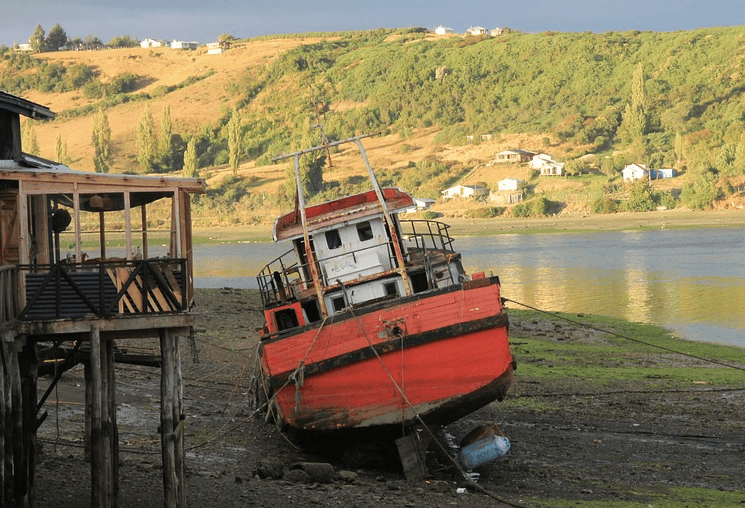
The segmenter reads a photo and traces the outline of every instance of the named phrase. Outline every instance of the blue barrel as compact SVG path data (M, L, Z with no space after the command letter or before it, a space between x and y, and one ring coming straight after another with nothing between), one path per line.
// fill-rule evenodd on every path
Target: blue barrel
M493 435L472 443L460 449L458 453L458 460L463 467L468 470L474 469L500 458L506 454L510 447L509 439L504 436Z

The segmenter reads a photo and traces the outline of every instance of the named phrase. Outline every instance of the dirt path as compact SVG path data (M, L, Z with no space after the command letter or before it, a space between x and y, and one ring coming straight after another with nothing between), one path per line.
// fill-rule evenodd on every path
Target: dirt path
M745 449L745 382L672 385L665 381L670 355L628 354L628 368L660 366L659 375L642 376L632 384L610 378L601 383L591 379L531 375L564 361L536 351L537 345L551 349L570 339L593 348L606 340L600 334L515 313L510 317L514 352L518 359L517 381L506 402L490 405L444 429L456 441L479 424L497 422L513 445L506 458L480 469L479 485L513 506L590 505L646 507L665 500L666 506L707 505L732 506L745 504L745 481L742 476L742 456ZM199 330L197 336L199 363L194 362L188 347L182 348L187 416L188 505L202 507L263 506L448 507L508 506L493 497L471 491L459 495L456 489L467 484L433 446L427 454L432 478L426 482L407 483L398 470L348 464L343 461L310 455L291 446L271 425L251 415L248 389L255 345L255 327L260 325L258 294L253 290L198 290ZM158 435L159 371L142 367L117 367L118 415L121 449L119 506L162 507L162 485ZM43 446L37 470L37 507L81 507L90 503L90 467L82 457L83 373L79 366L67 373L45 407L50 416L38 432ZM259 478L257 466L265 473L274 464L286 468L295 462L331 461L336 475L329 483L305 482L299 473L281 479ZM696 360L675 357L671 368L695 369L704 376L707 368ZM122 342L117 345L123 349L149 345ZM47 382L40 379L40 391Z

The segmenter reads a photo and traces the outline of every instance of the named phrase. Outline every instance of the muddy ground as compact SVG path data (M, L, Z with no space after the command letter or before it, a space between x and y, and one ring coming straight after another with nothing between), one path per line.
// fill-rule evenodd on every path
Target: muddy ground
M187 419L187 493L190 507L277 506L412 507L555 506L649 506L745 505L745 480L741 471L745 444L745 391L742 386L695 384L679 389L660 388L655 378L633 383L608 381L601 388L580 378L562 382L522 376L519 365L537 361L517 337L552 341L581 336L584 341L603 340L599 333L532 320L511 316L512 348L518 359L517 380L505 403L494 403L444 429L443 441L457 441L477 425L497 423L513 445L506 458L479 469L478 485L490 494L475 491L434 445L428 449L429 481L407 482L397 468L309 454L290 445L270 423L252 414L249 392L255 346L255 328L261 324L256 291L228 289L198 290L196 311L200 314L196 340L199 362L195 362L187 342L181 343ZM159 371L148 367L117 366L119 436L121 445L119 507L162 507L162 472L159 451ZM37 463L36 494L38 507L77 507L90 505L90 466L82 456L84 377L80 366L66 373L44 408L50 413L38 433L42 449ZM260 478L276 468L283 475L293 463L330 461L335 475L327 481L310 481L297 471L280 479ZM125 340L117 344L121 349L157 352L153 344ZM39 379L40 394L49 380ZM696 360L680 358L680 367Z

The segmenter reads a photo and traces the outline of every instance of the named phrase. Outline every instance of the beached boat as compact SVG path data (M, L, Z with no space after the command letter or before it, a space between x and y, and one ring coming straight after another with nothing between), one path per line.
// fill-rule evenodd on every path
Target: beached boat
M499 278L478 273L468 277L445 223L425 220L405 220L398 215L416 207L413 197L398 188L380 188L359 137L329 144L356 143L369 172L373 190L306 207L298 172L300 155L328 148L324 145L275 158L294 158L298 191L297 208L275 220L273 239L291 243L291 250L268 264L258 276L266 324L260 332L259 359L260 368L259 401L267 403L269 413L290 435L315 438L321 437L400 436L412 425L446 425L506 395L516 366L508 345L508 319L501 300Z

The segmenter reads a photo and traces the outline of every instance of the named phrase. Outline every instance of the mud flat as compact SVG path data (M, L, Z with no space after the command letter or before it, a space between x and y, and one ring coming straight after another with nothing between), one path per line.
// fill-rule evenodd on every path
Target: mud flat
M562 315L583 325L533 312L510 310L512 347L518 362L516 381L506 401L487 406L444 429L445 440L456 441L479 424L497 423L513 445L506 458L481 468L478 484L492 495L475 492L434 445L427 454L431 480L406 483L401 472L387 465L355 462L313 454L292 447L272 425L253 415L248 385L253 370L260 302L256 290L223 289L197 290L199 321L197 339L199 362L195 362L187 343L182 349L187 419L187 488L190 507L268 506L422 507L545 506L744 506L745 494L742 459L745 448L745 357L741 348L681 341L659 328L590 316ZM121 451L119 506L162 507L162 472L159 453L159 371L124 365L117 368L118 416ZM50 414L38 432L43 447L38 462L36 481L38 507L78 507L90 504L90 465L85 462L82 448L84 387L82 367L68 371L44 408ZM287 470L297 462L329 462L333 467L334 475L320 482ZM121 340L119 348L151 350L155 345ZM629 337L670 349L664 350L620 337ZM584 325L611 330L620 335L608 335ZM688 357L668 350L687 352Z

